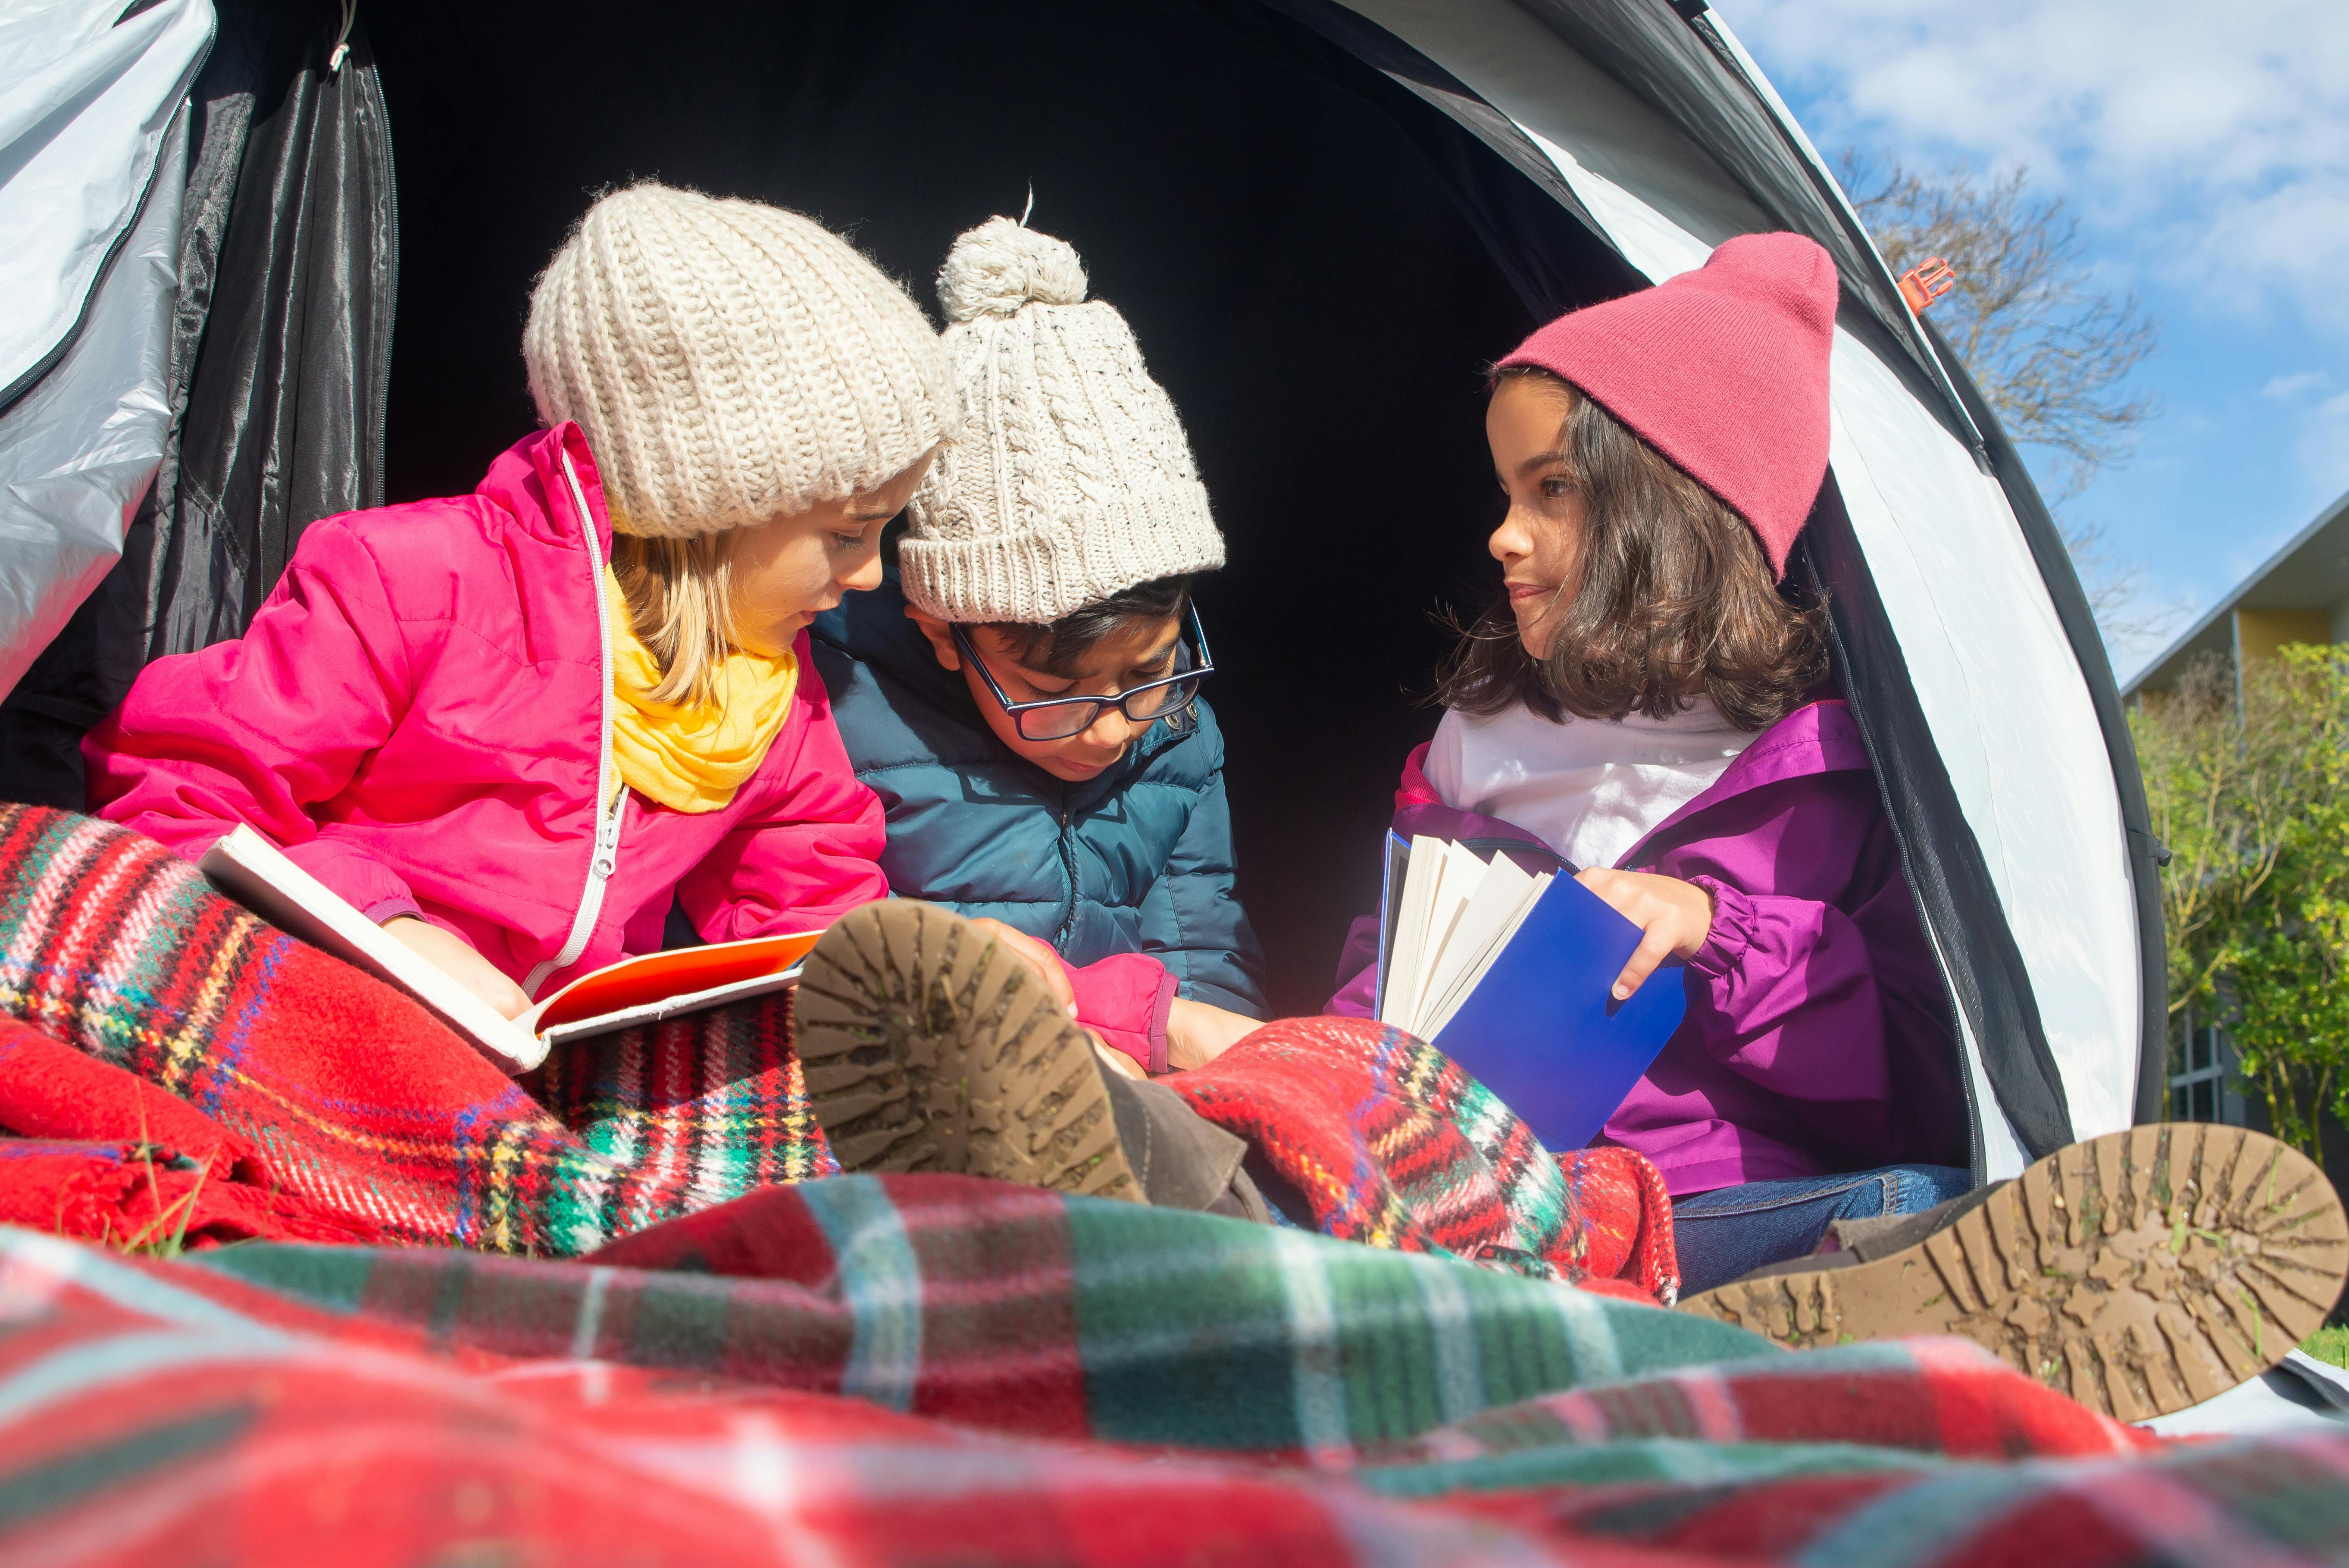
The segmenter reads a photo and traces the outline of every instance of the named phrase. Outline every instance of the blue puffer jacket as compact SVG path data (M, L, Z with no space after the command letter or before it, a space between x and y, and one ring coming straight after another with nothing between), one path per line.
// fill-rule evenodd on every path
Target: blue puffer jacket
M880 862L895 895L938 902L970 916L988 916L1052 943L1073 966L1137 950L1160 959L1175 976L1181 995L1257 1017L1264 1016L1261 950L1234 891L1234 860L1219 726L1203 700L1191 732L1154 723L1113 769L1081 784L1056 780L1005 747L983 723L962 674L941 668L926 636L903 614L904 601L893 574L876 592L853 594L812 627L813 656L854 769L885 806L888 842Z

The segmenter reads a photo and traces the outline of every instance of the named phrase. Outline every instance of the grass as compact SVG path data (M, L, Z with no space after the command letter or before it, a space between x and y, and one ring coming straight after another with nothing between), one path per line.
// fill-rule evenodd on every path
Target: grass
M186 1233L210 1171L209 1160L196 1165L196 1179L188 1191L167 1206L162 1199L156 1165L157 1147L150 1141L142 1098L138 1105L140 1137L131 1151L142 1168L155 1215L137 1232L118 1236L109 1233L98 1239L99 1243L127 1254L169 1261L180 1257L184 1250ZM61 1216L57 1230L63 1230Z
M150 1188L158 1211L154 1219L140 1232L111 1242L126 1253L169 1261L178 1258L183 1252L186 1231L209 1174L209 1166L199 1166L195 1181L186 1194L167 1208L163 1206L157 1188L152 1154L143 1142L138 1150L145 1166Z
M129 1255L168 1261L177 1259L184 1250L185 1235L209 1173L208 1167L198 1166L196 1181L185 1194L167 1206L162 1200L157 1178L153 1147L142 1140L133 1150L144 1170L156 1215L138 1231L119 1236L109 1233L97 1239L99 1244Z
M2333 1325L2321 1328L2302 1344L2300 1348L2312 1358L2349 1371L2349 1325Z

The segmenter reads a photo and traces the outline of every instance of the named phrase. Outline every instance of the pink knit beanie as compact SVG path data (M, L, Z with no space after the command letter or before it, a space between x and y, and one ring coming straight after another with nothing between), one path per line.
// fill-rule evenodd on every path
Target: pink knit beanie
M1704 266L1635 294L1568 314L1537 329L1500 364L1547 369L1588 395L1736 511L1754 528L1779 577L1825 476L1829 449L1829 366L1837 295L1836 268L1825 249L1806 237L1777 233L1733 237L1716 249Z

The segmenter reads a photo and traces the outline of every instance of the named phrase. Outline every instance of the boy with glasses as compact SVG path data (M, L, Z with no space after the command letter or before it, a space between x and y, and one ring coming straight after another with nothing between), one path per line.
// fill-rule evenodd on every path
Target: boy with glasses
M1060 985L1093 1035L1152 1074L1202 1064L1252 1028L1263 1012L1260 950L1236 894L1221 735L1200 689L1213 669L1192 583L1224 561L1223 543L1172 401L1146 372L1129 327L1110 304L1085 300L1082 265L1066 244L999 217L959 239L938 278L963 398L963 424L909 505L895 567L878 591L854 596L813 627L815 659L858 776L881 796L889 832L882 867L898 900L923 900L968 918ZM824 1073L810 1053L811 1088L823 1110ZM1173 1121L1227 1139L1184 1110Z

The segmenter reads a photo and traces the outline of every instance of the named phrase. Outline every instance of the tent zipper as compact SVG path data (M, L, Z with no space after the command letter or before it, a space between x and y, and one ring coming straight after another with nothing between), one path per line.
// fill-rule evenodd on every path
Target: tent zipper
M616 870L619 840L626 813L627 791L614 789L616 764L613 753L614 691L611 638L604 626L604 565L595 526L572 460L565 450L559 457L582 530L589 566L591 602L595 606L600 674L599 744L596 800L600 817L580 905L563 949L531 971L522 989L533 999L546 978L577 962L595 928L608 881Z
M382 141L388 239L384 251L388 260L388 275L383 293L388 303L378 306L377 324L384 337L375 390L374 499L365 504L386 505L386 456L388 392L391 366L391 329L396 315L398 295L398 209L396 168L388 107L382 93L379 73L371 61L365 69L374 85Z

